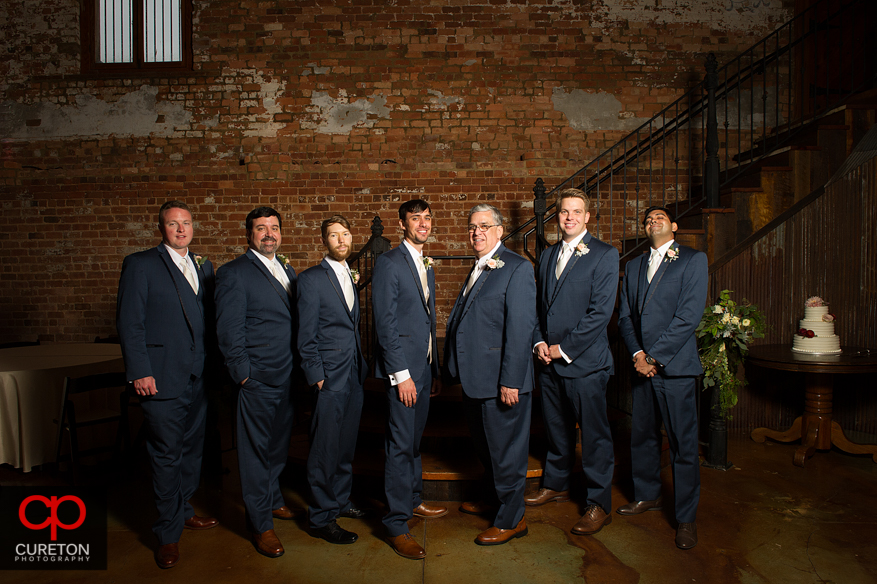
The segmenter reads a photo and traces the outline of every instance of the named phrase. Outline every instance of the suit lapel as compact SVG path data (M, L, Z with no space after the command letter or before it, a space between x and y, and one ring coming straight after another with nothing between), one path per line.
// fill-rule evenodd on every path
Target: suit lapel
M180 304L190 332L194 336L194 329L187 310L185 298L183 294L188 293L192 295L189 297L194 299L194 294L190 285L181 272L165 247L163 243L156 248L170 276L171 280L177 293Z
M246 253L254 267L267 279L269 283L281 299L287 308L291 310L291 307L289 295L281 284L268 269L261 260L255 257L255 253L252 249L248 249ZM293 278L289 278L288 271L284 265L288 277L291 283Z
M197 296L199 300L203 302L204 290L204 278L203 269L199 265L196 260L194 254L190 251L188 255L191 259L193 264L195 267L196 276L198 279L198 289Z
M648 253L643 253L639 259L639 269L637 275L637 304L640 314L644 307L645 297L648 285L647 275L648 262L646 258Z
M658 269L653 277L652 281L649 285L646 294L646 298L642 308L643 311L653 295L665 273L669 269L670 259L665 252L664 257ZM675 254L678 254L679 243L674 242L668 250L673 250Z
M404 243L399 246L401 248L402 252L415 283L416 288L419 292L422 303L425 309L429 313L429 308L423 292L422 284L421 283L418 268L415 263L417 260L412 256Z
M342 305L344 311L353 319L355 314L347 307L347 302L343 292L343 288L337 278L337 275L331 265L324 259L321 263L321 267L324 269L328 279ZM354 299L354 307L356 307L356 302ZM351 286L352 285L352 278L351 281Z
M579 255L579 251L574 251L568 261L560 277L557 281L549 303L549 307L553 303L559 291L562 287L566 279L580 259L582 259L586 254ZM590 243L591 235L589 231L580 241L586 245ZM556 265L556 259L559 251L554 253L555 259L554 265ZM559 243L555 245L559 248L563 246Z

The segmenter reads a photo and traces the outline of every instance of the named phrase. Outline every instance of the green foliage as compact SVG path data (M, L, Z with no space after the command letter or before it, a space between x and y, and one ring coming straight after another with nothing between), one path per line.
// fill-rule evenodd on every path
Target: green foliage
M719 402L723 416L730 418L728 411L738 403L738 391L746 383L737 378L737 371L748 352L748 346L754 339L763 338L765 326L764 317L757 307L745 299L739 304L730 299L731 291L723 290L720 294L718 302L705 308L702 318L696 330L698 349L704 373L703 388L718 386L720 391Z

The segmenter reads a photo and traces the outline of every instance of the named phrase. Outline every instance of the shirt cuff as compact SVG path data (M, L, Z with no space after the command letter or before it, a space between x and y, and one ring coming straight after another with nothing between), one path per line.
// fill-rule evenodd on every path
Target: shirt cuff
M392 386L396 386L401 383L411 378L409 371L407 369L396 373L388 375Z
M534 354L536 353L536 347L537 347L541 344L546 344L547 347L547 343L544 341L540 341L535 344L534 344L532 349Z
M571 360L566 353L565 353L562 349L559 344L558 346L558 350L563 358L566 362L568 364L572 362L572 358Z
M636 352L631 356L634 358L640 353L641 353L645 352L642 350L640 350Z

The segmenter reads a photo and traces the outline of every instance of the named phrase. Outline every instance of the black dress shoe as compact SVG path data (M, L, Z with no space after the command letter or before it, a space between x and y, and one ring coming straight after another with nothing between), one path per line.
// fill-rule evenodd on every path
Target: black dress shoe
M318 537L334 544L351 544L357 541L358 535L352 532L342 529L334 520L325 526L318 528L311 528L310 532L313 537Z
M339 517L360 519L368 516L368 511L364 510L351 506L348 510L340 512L337 517Z
M675 540L677 547L684 550L691 549L696 546L698 540L697 533L696 524L693 522L689 523L679 523Z

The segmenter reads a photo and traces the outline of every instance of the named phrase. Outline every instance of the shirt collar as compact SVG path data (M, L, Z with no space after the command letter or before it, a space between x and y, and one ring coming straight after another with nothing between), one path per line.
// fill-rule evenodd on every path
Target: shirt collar
M349 274L349 267L346 261L340 262L332 258L327 254L324 258L329 264L337 274Z
M413 259L417 260L422 257L422 252L413 247L407 240L403 238L403 245L405 245L411 255L412 255Z
M476 265L478 268L482 269L489 259L491 259L497 252L498 248L502 245L502 240L496 244L496 245L489 253L483 256L477 260Z
M189 253L187 247L185 254L181 256L177 251L169 246L165 243L163 243L170 255L177 264L184 263L188 263Z
M586 228L582 233L577 236L571 242L567 243L561 240L563 244L567 245L574 250L582 240L588 232Z
M655 248L651 248L650 260L656 253L661 257L665 256L668 249L671 247L675 240L671 238L671 240L656 249Z
M253 250L255 256L270 270L270 265L275 262L280 263L278 259L276 253L273 259L268 259L262 254L255 250ZM281 264L281 268L283 267Z

